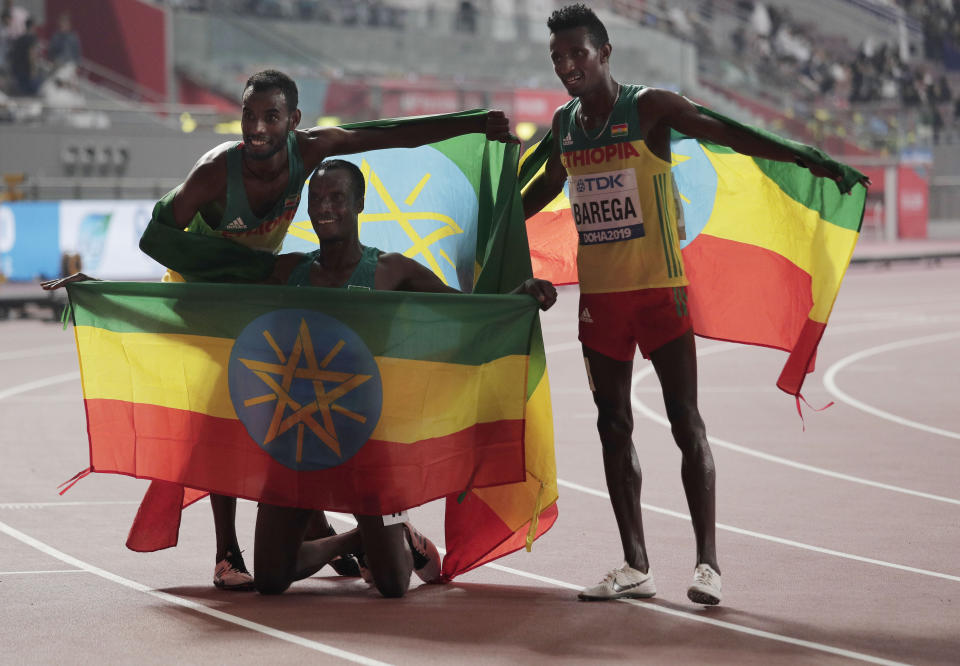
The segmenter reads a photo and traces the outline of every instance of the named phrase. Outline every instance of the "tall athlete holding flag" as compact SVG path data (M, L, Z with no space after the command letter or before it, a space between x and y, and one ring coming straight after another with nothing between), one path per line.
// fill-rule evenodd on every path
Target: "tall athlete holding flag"
M721 578L715 543L715 467L698 406L695 344L686 298L687 279L680 251L677 223L678 209L671 178L670 130L730 147L742 154L795 163L798 157L785 147L701 113L687 99L670 91L618 83L610 74L611 45L602 23L590 9L579 4L562 8L549 16L550 52L555 72L573 99L555 112L552 129L553 147L543 172L532 180L522 196L526 218L537 213L560 193L568 176L570 202L579 237L577 262L581 295L579 332L590 386L598 411L598 425L607 484L624 551L625 565L610 572L599 584L581 591L580 599L593 600L655 596L656 590L645 547L640 504L641 473L632 439L631 377L636 346L652 362L660 382L673 436L682 453L681 476L693 524L697 548L693 582L687 596L696 603L717 604L721 601ZM836 178L836 174L816 165L809 168L815 175Z

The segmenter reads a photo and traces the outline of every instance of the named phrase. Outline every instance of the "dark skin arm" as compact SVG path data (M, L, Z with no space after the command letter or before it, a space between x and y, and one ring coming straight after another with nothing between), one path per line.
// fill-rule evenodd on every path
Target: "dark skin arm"
M670 130L675 129L693 138L702 139L730 147L741 154L783 162L797 162L798 156L787 148L701 113L691 102L681 95L662 89L648 88L639 93L637 102L643 136L648 147L657 156L666 161L671 161L670 140ZM813 175L839 181L842 175L819 165L808 165L800 163L811 171ZM864 178L863 185L869 185L869 179Z
M544 171L535 176L524 190L522 194L524 217L528 218L540 211L548 204L561 192L567 176L566 171L560 160L560 152L557 140L559 134L560 108L555 113L552 125L553 146L545 166Z
M214 203L226 199L226 177L225 152L233 143L223 143L202 156L190 172L173 200L173 209L175 225L181 229L186 228L197 212L202 211Z
M375 276L375 287L379 290L389 290L443 293L461 293L460 291L444 283L432 271L415 261L399 253L384 253L380 258ZM557 294L555 287L548 281L531 277L509 293L514 294L526 294L537 300L542 310L547 310L555 303Z
M300 148L306 168L312 169L327 157L388 148L411 148L466 134L481 133L491 140L512 143L519 141L510 134L509 120L502 111L493 110L484 115L461 118L431 119L416 123L389 128L371 128L347 129L339 127L313 128L301 134Z
M50 291L58 289L75 282L88 281L100 281L99 279L88 276L82 272L78 272L71 275L56 279L45 281L40 283L41 288L44 290Z

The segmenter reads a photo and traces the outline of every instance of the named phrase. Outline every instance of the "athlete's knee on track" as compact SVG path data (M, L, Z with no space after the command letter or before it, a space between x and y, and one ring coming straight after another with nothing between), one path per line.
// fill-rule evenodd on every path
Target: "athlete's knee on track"
M410 575L409 571L405 576L396 572L378 574L374 573L374 582L377 589L385 598L399 598L403 597L409 588L410 580Z

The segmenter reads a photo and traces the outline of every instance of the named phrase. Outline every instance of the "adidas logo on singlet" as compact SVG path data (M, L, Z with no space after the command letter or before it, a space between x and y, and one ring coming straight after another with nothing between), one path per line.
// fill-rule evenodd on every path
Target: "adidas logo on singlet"
M589 312L588 308L585 307L580 314L579 318L581 322L589 323L593 323L593 320Z
M247 229L247 226L239 216L225 226L226 230L234 231Z
M574 142L571 135L568 131L568 133L562 140L562 145L570 145Z

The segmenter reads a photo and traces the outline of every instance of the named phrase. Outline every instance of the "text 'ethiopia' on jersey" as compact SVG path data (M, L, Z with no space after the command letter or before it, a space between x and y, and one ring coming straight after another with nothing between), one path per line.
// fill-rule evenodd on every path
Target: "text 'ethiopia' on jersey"
M620 142L600 147L581 149L562 153L561 158L562 163L565 168L595 165L604 163L613 160L621 160L633 157L641 157L639 153L630 142Z

